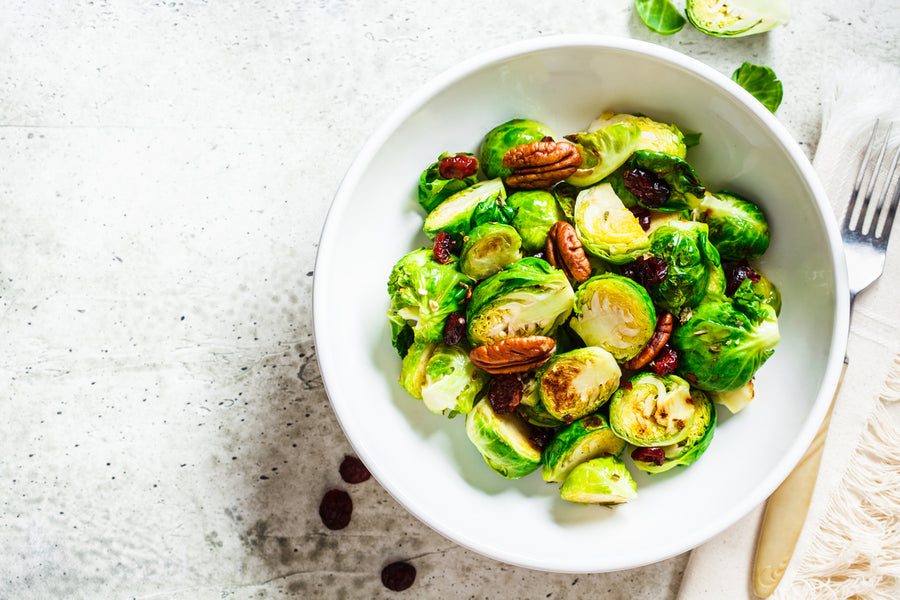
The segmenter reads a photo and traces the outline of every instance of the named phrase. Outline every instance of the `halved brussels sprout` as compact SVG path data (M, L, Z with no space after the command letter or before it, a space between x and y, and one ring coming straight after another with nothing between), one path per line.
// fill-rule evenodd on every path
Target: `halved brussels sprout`
M467 334L473 347L492 344L510 337L525 337L533 335L550 335L571 315L574 292L565 274L542 259L534 257L526 257L481 282L473 291L467 307Z
M727 261L752 260L762 255L769 247L769 229L767 221L761 209L755 204L730 192L723 191L713 194L708 191L700 205L692 211L692 219L708 224L709 230L709 238L719 252L721 259Z
M477 173L461 179L455 178L448 179L441 176L440 171L440 163L445 158L459 154L464 154L468 156L474 156L470 153L444 153L421 174L417 188L418 203L425 210L426 214L430 212L439 204L452 195L476 183L477 179Z
M587 187L597 183L621 166L640 145L642 133L641 127L633 123L626 122L613 124L590 132L581 132L565 136L578 146L582 159L581 166L565 180L569 184L580 187Z
M546 137L554 137L553 131L545 125L533 120L520 118L516 118L497 126L487 133L481 144L480 155L480 164L483 171L488 178L505 178L513 172L502 164L503 157L507 151L521 145L539 141Z
M529 423L537 427L554 428L565 424L562 421L551 416L546 410L541 402L539 388L539 382L532 372L529 376L519 377L523 385L523 393L520 403L517 408L519 415Z
M635 215L625 207L609 183L602 183L579 192L574 209L574 225L579 239L587 252L614 264L623 264L632 260L647 251L650 245L649 239Z
M589 131L595 131L619 124L627 124L637 126L640 131L638 142L633 151L644 150L654 152L661 152L684 159L686 155L686 146L682 132L673 124L665 124L654 120L648 117L622 113L617 114L613 111L604 111L598 118L593 121L589 127Z
M617 388L622 371L611 353L601 348L588 346L553 355L537 372L541 402L550 416L566 423L570 423L595 411L607 401Z
M540 465L541 453L532 443L529 438L529 426L516 413L496 414L487 398L482 398L468 414L466 420L466 430L467 436L481 454L488 465L501 476L511 479L518 479L536 470Z
M699 205L705 194L705 190L693 168L680 157L666 153L636 150L631 158L605 180L612 185L616 193L626 207L641 206L650 210L669 211L680 211L691 210Z
M721 264L718 253L714 246L709 242L707 224L694 221L674 220L655 229L650 237L650 252L656 256L665 260L668 267L668 274L662 282L650 288L651 297L656 301L657 305L676 315L685 307L694 307L704 298L710 283L711 275L715 274L714 286L724 292L724 275L721 275Z
M691 399L695 407L695 414L689 425L686 437L682 440L676 443L662 447L663 457L661 462L640 460L640 453L633 453L632 457L637 467L649 473L654 474L664 472L676 466L686 466L695 462L707 449L713 438L717 416L715 408L706 394L698 390L691 390Z
M476 398L488 381L488 374L475 367L470 360L467 352L458 346L447 346L441 342L422 344L414 344L403 359L399 383L415 398L421 400L431 412L452 417L458 414L464 414L470 411Z
M653 336L656 322L656 311L650 296L645 288L629 278L611 273L594 276L576 289L573 316L568 324L587 345L601 347L608 351L621 363L635 357Z
M476 280L483 280L521 258L521 238L517 230L509 225L494 223L486 223L473 228L465 238L464 244L460 254L460 271Z
M406 254L393 267L387 286L391 301L389 316L392 328L392 342L402 356L407 353L398 346L407 333L412 329L414 341L422 343L438 341L442 338L444 323L450 313L461 310L468 292L474 282L458 270L456 261L442 264L434 260L432 248L422 248Z
M755 394L753 378L748 383L735 390L720 392L709 392L710 399L717 404L725 406L732 414L736 414L745 408L753 399Z
M542 478L549 482L562 482L575 466L590 459L602 456L619 456L625 447L625 441L615 435L609 427L605 418L599 414L593 414L582 418L559 430L554 439L542 452Z
M609 423L613 431L619 436L635 446L644 447L668 446L683 441L689 434L698 409L691 399L691 390L687 381L675 375L658 375L646 371L633 376L627 385L621 386L613 395L610 401Z
M730 0L726 2L722 0L687 0L685 13L688 19L696 29L708 35L716 37L739 37L766 32L777 26L786 24L790 17L788 0Z
M510 194L506 202L507 206L514 211L511 223L518 231L522 239L522 248L524 252L532 254L544 249L547 236L550 228L557 222L566 218L554 195L544 190L522 190Z
M484 204L494 205L501 204L506 200L506 192L505 187L499 178L479 182L455 193L441 203L430 212L425 219L423 229L426 235L432 240L441 231L451 234L466 234L473 226L472 220L477 210L484 210Z
M610 456L591 459L576 466L567 476L560 489L560 494L563 499L582 504L591 504L612 505L624 503L637 497L637 488L636 483L623 462L618 458Z

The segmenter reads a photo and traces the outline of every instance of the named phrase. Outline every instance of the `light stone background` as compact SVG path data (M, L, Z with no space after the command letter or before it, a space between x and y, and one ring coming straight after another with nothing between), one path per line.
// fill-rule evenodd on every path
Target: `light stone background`
M317 368L312 334L311 291L317 238L333 195L360 145L397 104L426 80L476 52L531 37L564 33L600 33L648 40L684 52L729 75L743 60L772 66L785 84L785 100L776 114L812 157L821 114L818 93L822 72L851 54L900 64L900 1L797 0L789 27L739 41L709 38L688 27L668 39L648 32L636 17L630 0L463 3L324 1L47 2L6 0L0 6L0 419L0 598L84 598L237 599L262 598L535 598L674 599L688 555L639 569L607 574L557 575L510 567L459 548L414 519L373 480L352 487L339 480L338 465L351 448L332 414ZM352 524L338 533L323 528L316 511L321 495L332 486L349 490L355 504ZM400 558L411 562L419 572L413 588L398 595L383 588L378 576L383 565Z

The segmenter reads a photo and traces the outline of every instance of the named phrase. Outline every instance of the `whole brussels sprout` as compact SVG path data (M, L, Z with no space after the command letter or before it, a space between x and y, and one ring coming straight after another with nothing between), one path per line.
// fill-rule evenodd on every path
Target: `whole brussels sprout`
M722 191L714 194L708 191L699 206L692 211L693 220L705 223L709 226L709 239L716 247L723 261L752 260L762 255L768 248L770 239L768 223L760 208L749 201L729 192Z
M480 212L490 211L503 204L506 198L506 192L505 187L500 179L493 179L476 183L454 194L435 207L425 218L423 229L426 235L432 240L441 231L451 234L464 234L471 230L479 222L473 223L473 219Z
M435 342L441 340L445 320L450 313L462 310L466 296L474 281L459 271L455 261L443 265L435 260L431 248L420 248L405 255L393 267L387 286L391 302L389 314L392 331L392 342L402 356L406 354L406 348L401 347L403 340L409 341L407 334L411 329L413 341L421 343Z
M627 209L608 183L602 183L579 192L574 209L574 224L578 238L588 253L614 264L622 264L630 261L647 251L650 245L649 239L635 215Z
M424 210L426 214L430 212L439 204L452 195L476 183L477 179L477 173L463 178L446 178L441 175L440 166L442 160L460 154L475 157L470 153L444 153L421 174L417 188L417 196L419 204Z
M636 356L649 341L655 331L656 311L650 296L645 288L629 278L617 274L607 273L593 277L581 285L575 292L574 310L569 325L587 345L602 347L613 355L617 361L624 362Z
M534 257L525 257L481 282L473 291L467 307L467 332L469 341L473 347L492 344L510 337L526 337L532 335L552 335L560 324L568 318L572 311L574 292L565 274L542 259Z
M517 230L509 225L494 223L486 223L473 228L464 239L464 244L460 254L460 269L463 273L476 280L483 280L521 258L521 239Z
M579 168L564 181L569 184L580 187L587 187L597 183L620 167L639 146L641 139L641 128L632 123L617 123L589 132L583 132L567 135L566 139L576 144L582 157L582 162Z
M399 383L415 398L421 400L431 412L452 417L458 414L464 414L470 411L476 398L487 383L488 375L473 365L466 351L457 346L447 346L440 341L422 344L413 344L403 359Z
M559 430L554 438L542 453L542 478L549 482L562 482L575 466L592 458L603 456L619 456L625 447L625 441L615 435L609 427L605 418L599 414L592 414L575 421Z
M661 456L638 451L631 454L637 467L651 474L655 474L667 471L677 466L687 466L697 461L711 443L715 429L717 416L715 408L709 397L700 390L691 390L691 400L695 407L695 414L690 423L686 437L679 442L661 447Z
M558 204L554 195L544 190L522 190L510 194L506 202L507 207L514 211L511 223L518 231L522 239L522 248L525 253L532 254L544 249L549 230L557 221L565 220L565 215Z
M692 210L699 205L705 194L705 189L691 166L678 156L664 153L638 150L633 153L631 158L605 180L611 184L619 197L626 207L641 206L647 209L662 211L679 211Z
M607 401L617 388L621 374L621 370L611 353L601 348L588 346L553 355L537 372L541 402L551 417L568 423L594 412Z
M649 371L632 376L628 385L623 385L613 395L610 401L609 423L612 429L617 435L633 445L641 447L655 447L672 445L682 441L688 437L698 409L692 400L690 387L687 381L675 375L657 375Z
M714 286L724 292L724 278L718 253L715 247L709 242L707 224L691 221L670 221L654 230L650 236L650 253L665 260L668 267L668 274L662 282L649 288L651 296L659 306L677 315L683 308L696 306L706 296L712 274Z
M520 118L516 118L496 126L487 133L481 144L480 155L480 162L482 170L488 178L506 178L513 172L502 164L503 158L507 151L521 145L539 141L546 137L554 137L553 131L545 125L533 120Z
M773 282L757 269L751 267L747 261L739 261L738 263L730 264L724 267L727 272L727 284L725 292L727 296L754 297L770 305L775 310L776 316L780 314L782 303L780 292Z
M560 494L563 499L576 503L585 504L616 505L624 503L637 497L637 488L636 483L623 462L614 456L608 456L591 459L574 467L563 483L560 489Z
M540 465L541 453L532 443L529 438L529 426L516 413L500 414L496 413L487 399L483 398L477 402L473 410L468 413L466 419L466 430L467 436L491 468L500 475L509 479L518 479L536 470Z
M638 141L634 150L642 150L665 153L684 159L686 155L686 147L684 136L677 126L673 124L666 124L656 121L645 116L639 116L623 113L618 114L613 111L606 111L593 121L589 127L589 131L595 131L618 124L625 124L638 127L639 131Z

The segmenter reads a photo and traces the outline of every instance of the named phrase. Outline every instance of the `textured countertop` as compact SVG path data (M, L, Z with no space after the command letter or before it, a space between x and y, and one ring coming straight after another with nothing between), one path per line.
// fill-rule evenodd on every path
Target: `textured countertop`
M352 450L333 415L318 372L311 323L311 291L317 239L334 191L364 140L402 99L428 79L474 53L530 37L567 33L598 33L643 39L682 51L729 75L744 60L773 67L785 85L785 100L776 115L812 157L822 111L818 95L822 73L851 54L900 64L900 7L895 0L794 2L792 23L769 34L734 40L709 38L688 27L670 38L654 35L636 18L631 1L495 2L485 5L347 1L110 3L97 0L56 4L10 0L0 7L0 416L5 427L0 442L0 598L31 598L585 598L670 600L676 594L688 555L639 569L607 574L557 575L507 566L458 547L408 515L373 479L353 485L342 482L337 467ZM335 486L349 491L355 505L350 526L338 532L325 529L317 512L322 493ZM400 594L385 590L378 576L384 564L405 559L418 569L414 587Z

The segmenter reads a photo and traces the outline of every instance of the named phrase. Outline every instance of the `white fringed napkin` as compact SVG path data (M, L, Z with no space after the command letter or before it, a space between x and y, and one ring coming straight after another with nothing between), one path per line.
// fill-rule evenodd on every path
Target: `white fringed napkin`
M772 599L777 600L884 600L900 598L900 354L900 309L894 292L900 287L900 225L896 224L883 277L856 299L848 348L849 364L834 408L819 476L806 522L791 563ZM900 69L893 65L858 62L829 71L823 85L823 119L821 135L813 164L830 198L835 216L840 219L848 202L862 154L876 118L895 122L892 138L900 144ZM763 510L762 505L726 531L692 551L677 600L737 600L754 598L751 582L752 563Z

